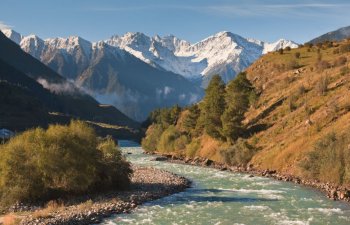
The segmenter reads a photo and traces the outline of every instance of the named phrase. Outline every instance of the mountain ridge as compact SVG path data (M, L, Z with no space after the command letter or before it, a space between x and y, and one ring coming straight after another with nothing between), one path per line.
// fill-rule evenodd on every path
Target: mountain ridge
M313 39L308 42L309 43L317 44L325 41L340 41L344 39L346 39L350 37L350 26L346 26L348 27L343 27L333 31L329 32Z

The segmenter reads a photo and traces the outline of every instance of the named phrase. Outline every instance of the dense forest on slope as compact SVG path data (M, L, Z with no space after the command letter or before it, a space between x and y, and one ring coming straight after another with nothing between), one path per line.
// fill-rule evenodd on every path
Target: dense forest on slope
M239 75L225 87L217 76L212 79L206 91L205 99L198 104L182 109L176 106L172 108L154 111L147 122L149 126L142 144L146 151L180 155L187 157L203 157L237 166L244 166L248 165L257 169L272 169L280 172L337 184L350 185L350 122L350 70L349 66L350 42L346 40L339 42L331 42L327 41L316 45L310 44L303 45L296 49L286 48L263 56L243 73Z

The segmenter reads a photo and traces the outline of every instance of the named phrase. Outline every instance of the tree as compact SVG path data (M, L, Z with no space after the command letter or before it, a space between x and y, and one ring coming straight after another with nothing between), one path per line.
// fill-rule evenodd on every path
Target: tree
M197 124L198 119L200 115L200 110L197 104L195 104L190 107L189 108L188 113L184 119L183 123L183 127L184 127L186 131L192 135L193 135L195 129Z
M282 48L281 48L278 50L279 54L283 55L284 52Z
M301 54L300 52L296 52L295 54L295 58L299 59Z
M205 132L212 137L218 139L222 139L222 123L220 118L223 113L225 109L225 85L224 83L219 75L215 75L211 80L206 90L206 94L204 98L202 103L201 118Z
M226 102L226 108L221 118L223 127L223 133L228 141L232 143L239 137L242 132L242 125L241 123L244 118L244 114L247 110L249 106L249 100L251 93L255 91L250 82L246 77L246 73L239 73L236 78L229 83L226 88L225 100Z

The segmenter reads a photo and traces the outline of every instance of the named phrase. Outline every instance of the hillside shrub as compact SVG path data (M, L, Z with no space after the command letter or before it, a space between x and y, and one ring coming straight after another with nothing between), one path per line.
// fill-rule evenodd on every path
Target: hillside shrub
M234 145L233 145L226 149L222 149L220 152L223 157L224 161L228 164L234 166L243 166L247 165L256 152L256 149L245 140L241 138L239 138Z
M339 48L340 53L345 53L350 52L350 44L343 44L345 45L341 45Z
M163 132L163 129L161 124L153 124L147 129L146 134L146 135L142 140L141 144L144 150L148 152L153 152L157 150L157 147L159 140L160 137Z
M319 60L321 61L316 62L315 66L318 71L322 71L331 67L331 64L327 61L323 60Z
M328 89L329 82L329 78L327 76L323 76L317 81L316 86L315 88L317 93L319 94L317 95L325 95Z
M157 150L161 152L171 152L175 150L175 141L180 137L180 133L177 130L175 126L171 125L162 133L159 139L158 145L157 146Z
M294 54L295 58L299 59L301 55L301 53L299 52L297 52Z
M97 191L106 188L125 188L129 183L129 177L131 173L130 165L123 159L119 150L112 139L98 139L93 129L84 122L76 121L72 121L68 126L58 125L52 125L46 130L39 128L27 131L20 135L13 138L5 144L0 146L1 157L0 160L0 204L3 206L12 204L16 202L29 202L52 199L68 195L84 194Z
M200 149L200 140L198 139L193 139L186 147L186 156L189 157L194 157L199 149Z
M286 65L286 69L291 70L292 69L296 69L300 68L300 64L295 60L290 60Z
M329 182L337 184L350 184L350 151L349 147L350 141L350 137L349 132L341 135L331 132L320 139L316 142L311 152L307 156L307 157L300 165L304 172L309 176L314 179L318 179L325 182Z
M340 69L340 73L342 76L346 75L350 73L350 68L347 66L345 66Z
M343 56L342 56L338 58L334 61L334 66L338 67L336 66L342 66L346 64L347 62L347 58Z

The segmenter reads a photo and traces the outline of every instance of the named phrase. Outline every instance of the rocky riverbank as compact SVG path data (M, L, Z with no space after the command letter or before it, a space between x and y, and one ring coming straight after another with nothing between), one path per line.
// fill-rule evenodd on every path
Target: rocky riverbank
M103 218L108 217L114 214L124 213L128 213L137 206L145 202L153 200L172 194L183 191L190 186L190 181L184 178L169 172L152 168L146 168L133 166L133 172L131 190L105 194L97 196L87 201L67 206L57 206L54 208L45 208L37 210L21 217L16 218L21 220L20 224L34 225L44 225L48 224L53 225L63 224L68 225L73 224L71 225L91 224L100 222Z
M281 174L274 170L259 170L250 165L246 167L229 166L223 163L219 163L208 159L198 157L192 158L186 158L170 155L160 155L155 158L155 160L160 161L166 161L174 163L187 164L198 166L214 168L219 170L243 173L247 173L252 176L256 176L269 177L274 179L303 185L317 189L325 193L328 198L335 200L340 200L350 202L350 187L343 187L328 183L324 183L316 180L309 180L287 174Z

